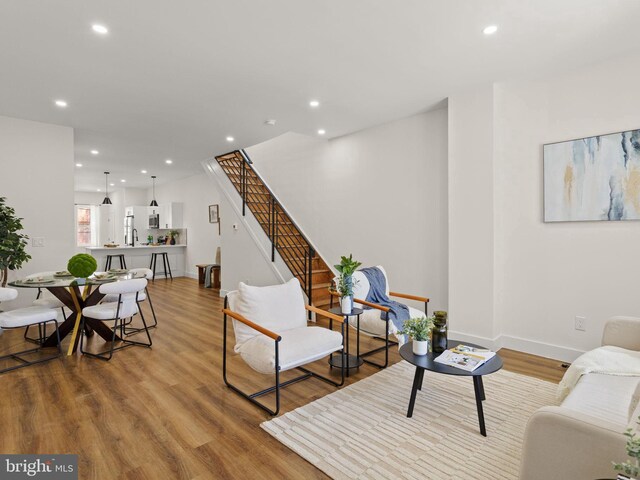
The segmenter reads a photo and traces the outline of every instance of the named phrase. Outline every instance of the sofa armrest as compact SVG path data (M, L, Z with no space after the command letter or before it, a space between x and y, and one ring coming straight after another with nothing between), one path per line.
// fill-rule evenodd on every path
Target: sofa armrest
M615 474L611 461L624 461L627 457L625 449L626 439L623 435L624 428L583 413L570 410L565 407L542 407L532 415L527 425L524 438L519 480L545 480L613 478Z
M640 351L640 318L625 316L618 316L608 319L605 325L602 340L602 346L609 345L616 346L630 350Z

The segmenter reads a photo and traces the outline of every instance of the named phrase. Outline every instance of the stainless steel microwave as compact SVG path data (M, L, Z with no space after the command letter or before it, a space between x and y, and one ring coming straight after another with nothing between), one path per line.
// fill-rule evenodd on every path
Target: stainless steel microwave
M149 216L149 221L148 228L151 229L158 229L159 227L159 214L154 214Z

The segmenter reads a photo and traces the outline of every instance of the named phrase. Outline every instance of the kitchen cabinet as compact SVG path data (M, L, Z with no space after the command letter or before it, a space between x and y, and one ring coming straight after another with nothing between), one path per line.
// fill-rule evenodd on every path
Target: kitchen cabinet
M179 229L183 228L183 203L173 202L172 203L160 205L159 207L149 207L155 209L159 209L159 229Z

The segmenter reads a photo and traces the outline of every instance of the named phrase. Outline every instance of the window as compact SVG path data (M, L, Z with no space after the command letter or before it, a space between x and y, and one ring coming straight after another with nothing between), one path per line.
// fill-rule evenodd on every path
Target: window
M76 205L76 240L77 246L95 246L97 241L96 226L96 207L91 205Z

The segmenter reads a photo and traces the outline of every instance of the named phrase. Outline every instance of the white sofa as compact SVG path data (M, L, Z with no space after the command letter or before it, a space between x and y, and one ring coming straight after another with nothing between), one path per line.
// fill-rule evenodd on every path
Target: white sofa
M640 409L637 400L640 389L640 376L620 376L591 373L582 376L577 385L559 406L542 407L531 417L526 428L520 474L520 480L591 480L616 477L610 462L627 460L625 449L626 439L622 433L628 428L635 428ZM602 345L611 345L640 352L640 318L628 317L613 317L606 322Z

